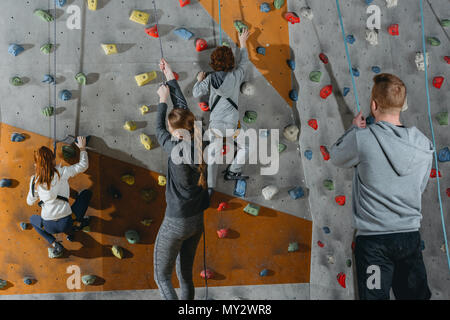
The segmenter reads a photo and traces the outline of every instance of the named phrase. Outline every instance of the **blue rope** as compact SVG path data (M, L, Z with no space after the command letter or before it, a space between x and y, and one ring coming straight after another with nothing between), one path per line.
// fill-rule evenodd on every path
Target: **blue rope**
M437 158L438 158L436 148L435 136L432 121L431 110L430 95L429 90L428 75L427 56L425 36L424 15L423 4L423 0L420 0L421 23L422 35L422 41L424 58L425 70L425 75L426 91L428 110L428 115L434 149L434 155L435 165L437 173L436 176L437 182L438 196L440 208L441 220L443 230L446 252L448 265L450 271L450 258L447 239L443 208L442 200L440 190L439 170Z
M360 106L359 99L356 86L355 78L353 74L352 67L353 69L350 56L348 46L346 39L346 35L345 33L343 21L340 7L339 0L336 0L337 9L339 17L341 28L342 33L345 46L346 54L349 66L349 70L351 75L354 92L355 99L356 101L358 114L360 111Z
M219 17L219 46L222 46L222 37L221 20L221 0L218 0Z

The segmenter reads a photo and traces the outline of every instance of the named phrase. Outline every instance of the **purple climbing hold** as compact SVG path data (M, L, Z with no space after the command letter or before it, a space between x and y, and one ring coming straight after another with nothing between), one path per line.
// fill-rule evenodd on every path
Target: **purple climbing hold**
M8 51L11 55L16 56L23 52L24 50L24 49L21 45L15 44L11 44L8 49Z
M303 197L305 194L303 188L299 187L296 187L292 189L288 191L288 192L292 199L296 200Z
M438 160L441 162L446 162L450 161L450 152L449 147L446 147L442 149L439 151L438 157Z
M263 55L265 55L266 51L267 50L263 47L257 47L256 50L257 53Z
M191 39L194 35L193 33L188 30L184 28L179 28L173 31L174 33L175 34L185 40L187 40Z
M346 97L350 91L350 88L346 87L344 87L343 94L344 97Z
M236 183L234 193L235 196L240 197L245 197L246 192L246 188L247 184L245 180L243 179L239 179L241 180L237 180Z
M25 136L23 134L19 133L15 133L17 132L11 134L11 141L14 142L21 142L25 140Z
M355 35L349 35L346 37L346 41L350 44L353 44L356 40L354 36Z
M10 179L1 179L0 182L0 188L11 187L12 185L12 180Z
M304 153L305 157L309 160L312 160L313 154L314 153L310 150L306 150Z

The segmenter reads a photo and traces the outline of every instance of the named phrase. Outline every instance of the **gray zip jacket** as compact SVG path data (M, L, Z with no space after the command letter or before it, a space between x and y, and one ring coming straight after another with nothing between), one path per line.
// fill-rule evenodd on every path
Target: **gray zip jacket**
M249 61L247 48L241 50L238 46L235 51L235 58L238 62L236 68L230 72L217 72L210 74L202 81L195 84L193 90L193 97L199 97L210 93L209 100L209 105L211 108L218 94L222 97L213 110L210 115L210 128L215 128L220 130L231 129L237 129L237 125L239 120L239 111L234 108L227 100L229 97L237 106L239 96L241 83L243 82L245 75L245 69Z
M419 231L421 218L421 196L427 184L431 171L434 148L430 140L415 127L409 128L394 125L383 121L379 121L362 130L353 125L332 147L330 151L330 161L337 166L345 168L354 168L352 200L352 208L354 216L354 227L357 231L357 235L369 235Z

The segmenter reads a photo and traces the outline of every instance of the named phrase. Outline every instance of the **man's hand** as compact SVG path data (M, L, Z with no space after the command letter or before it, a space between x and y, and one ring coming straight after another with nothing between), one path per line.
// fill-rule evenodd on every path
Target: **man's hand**
M160 103L167 103L168 98L170 93L169 87L166 85L161 85L157 91L158 96L159 94L160 99Z
M250 35L251 34L247 28L246 28L241 31L243 32L239 34L240 47L242 48L246 48L247 44L246 44L248 39Z
M85 151L86 149L86 138L82 136L78 136L77 138L77 142L75 142L75 144L80 150L81 151Z
M203 81L206 77L206 73L202 71L200 71L197 75L197 81L199 82Z
M353 125L357 126L357 127L362 129L366 128L366 119L363 117L362 112L363 111L360 111L353 120Z

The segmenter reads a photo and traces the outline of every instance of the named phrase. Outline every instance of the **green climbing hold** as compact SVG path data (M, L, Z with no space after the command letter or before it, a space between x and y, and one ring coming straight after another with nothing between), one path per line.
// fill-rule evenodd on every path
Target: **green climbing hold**
M87 81L87 78L85 74L81 72L79 73L75 76L75 80L81 85L86 85Z
M23 81L20 77L16 76L12 78L11 77L10 83L14 86L19 86L23 85L24 82Z
M334 184L332 180L325 180L323 183L324 186L327 190L332 191L334 190Z
M284 5L285 1L283 0L274 0L273 4L275 8L275 9L279 9Z
M54 46L50 43L48 43L41 46L40 51L45 54L50 54L51 51L53 47Z
M74 148L71 146L67 146L67 145L62 147L62 153L65 160L68 160L74 158L76 156L76 152Z
M243 23L243 22L239 20L235 20L234 22L234 26L240 35L242 33L243 29L248 29L247 25Z
M5 280L0 279L0 289L2 289L6 287L7 285L7 281Z
M119 259L122 259L124 255L123 253L123 249L120 247L116 245L113 245L111 250L112 250L113 255Z
M83 284L87 286L89 285L93 285L95 282L97 278L95 275L84 275L83 277L82 275L82 280Z
M127 240L130 244L134 244L139 243L140 239L140 237L137 231L133 230L128 230L125 232L125 236Z
M223 43L222 41L222 46L230 47L230 44L228 42L224 41Z
M244 116L243 121L246 123L252 123L256 122L257 118L257 112L253 111L246 111Z
M260 208L259 206L251 204L249 204L244 208L244 212L245 212L254 216L258 216Z
M441 23L440 21L442 27L446 27L444 28L450 27L450 19L443 19L442 21L441 19Z
M280 153L281 153L286 150L287 146L284 144L280 143L278 147L279 154Z
M48 106L42 109L42 114L45 116L49 117L53 115L54 113L54 107L50 106Z
M439 39L435 37L428 37L427 40L428 43L433 46L439 46L441 43Z
M441 125L448 125L448 112L446 111L442 112L441 112L436 115L436 118L440 126Z
M309 76L310 80L314 82L320 82L322 76L322 72L320 71L312 71Z
M141 196L142 198L145 202L149 203L156 198L156 192L152 189L144 189L142 190L141 191Z
M299 250L299 246L298 242L291 242L290 244L289 242L288 251L289 252L295 252Z
M82 231L88 233L92 230L91 229L90 226L86 226L82 228Z
M39 17L44 21L46 22L50 22L53 21L53 16L49 13L48 12L41 9L36 9L38 10L34 11L34 15L38 16Z
M351 267L352 263L352 262L349 258L346 262L347 267Z

